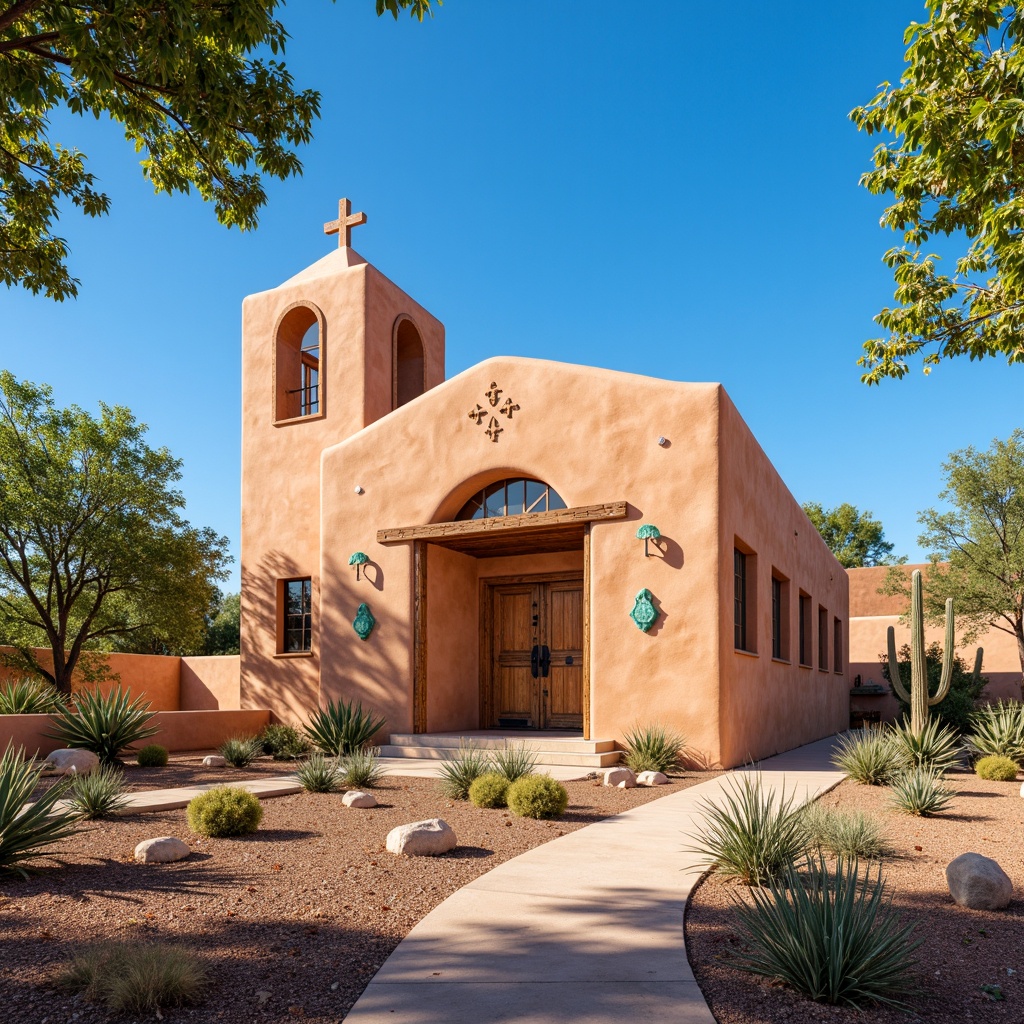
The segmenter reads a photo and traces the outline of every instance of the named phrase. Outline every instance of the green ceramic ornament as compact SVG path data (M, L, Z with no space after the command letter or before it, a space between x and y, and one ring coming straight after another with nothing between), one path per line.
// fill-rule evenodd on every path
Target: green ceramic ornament
M630 613L630 617L641 631L648 633L659 617L659 612L653 605L651 592L645 588L640 591L636 596L633 608Z
M364 641L368 639L376 625L376 621L369 607L366 603L360 603L357 614L353 622L353 627L358 636Z

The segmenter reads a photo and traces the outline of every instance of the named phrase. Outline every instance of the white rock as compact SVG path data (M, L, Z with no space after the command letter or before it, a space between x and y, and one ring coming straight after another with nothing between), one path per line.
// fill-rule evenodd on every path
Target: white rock
M147 864L154 863L168 863L182 860L188 857L191 851L189 846L183 841L175 837L165 836L151 839L141 842L135 847L135 860L139 863Z
M227 763L225 758L219 755L208 755L203 758L202 764L206 767L225 767Z
M372 808L377 806L377 802L373 794L364 791L352 790L345 793L342 799L343 805L358 808Z
M605 769L603 783L604 786L628 789L629 788L635 788L637 784L637 778L630 768L620 767Z
M444 853L454 848L457 844L456 836L453 830L443 819L435 818L399 826L389 832L386 842L386 849L394 854L409 856L432 856Z
M965 853L952 860L946 867L946 877L950 892L957 904L972 909L989 910L1002 909L1009 904L1013 893L1012 882L996 861L976 853Z
M1022 784L1020 792L1021 796L1024 797L1024 784Z
M669 784L669 778L664 774L657 771L645 771L639 773L636 778L637 785L642 786L655 786Z
M99 767L99 757L91 751L79 748L65 748L53 751L47 756L46 761L59 774L88 774Z

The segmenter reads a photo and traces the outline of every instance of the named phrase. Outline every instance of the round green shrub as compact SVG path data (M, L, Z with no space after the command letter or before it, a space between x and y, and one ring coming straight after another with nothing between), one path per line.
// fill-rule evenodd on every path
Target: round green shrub
M997 755L989 755L978 760L975 766L976 773L981 779L1000 781L1015 781L1019 769L1015 761L1008 757Z
M521 778L509 786L506 794L507 806L516 814L520 816L541 819L552 819L563 815L568 803L568 793L564 786L549 776L543 775L534 775Z
M263 810L258 797L240 788L227 786L215 787L191 800L187 808L187 817L190 828L196 833L211 837L227 837L247 834L256 830L263 816Z
M469 799L475 806L483 808L499 808L507 806L506 797L510 784L504 776L497 772L487 772L474 780L469 788Z
M166 748L158 744L150 744L140 749L137 754L137 761L140 766L145 767L163 767L167 766L169 754Z

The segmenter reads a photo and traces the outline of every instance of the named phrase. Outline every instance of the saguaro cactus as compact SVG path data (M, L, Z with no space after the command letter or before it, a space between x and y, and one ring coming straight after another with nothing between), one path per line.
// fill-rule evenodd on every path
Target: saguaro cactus
M894 628L890 626L887 631L888 661L890 681L898 697L911 706L911 731L919 736L927 724L929 707L940 703L949 692L952 675L955 641L954 619L952 598L947 599L945 606L945 638L942 669L939 687L935 695L929 696L925 653L921 572L914 569L911 579L911 683L909 695L901 679L896 649ZM983 653L983 649L979 647L976 654L974 670L975 680L980 675Z

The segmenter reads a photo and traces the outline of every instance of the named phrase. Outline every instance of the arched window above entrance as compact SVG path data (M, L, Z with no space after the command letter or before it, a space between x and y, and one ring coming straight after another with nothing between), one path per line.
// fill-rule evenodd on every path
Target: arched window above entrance
M455 517L456 521L478 519L544 512L567 508L565 502L553 488L541 481L527 478L512 478L490 484L472 496Z

